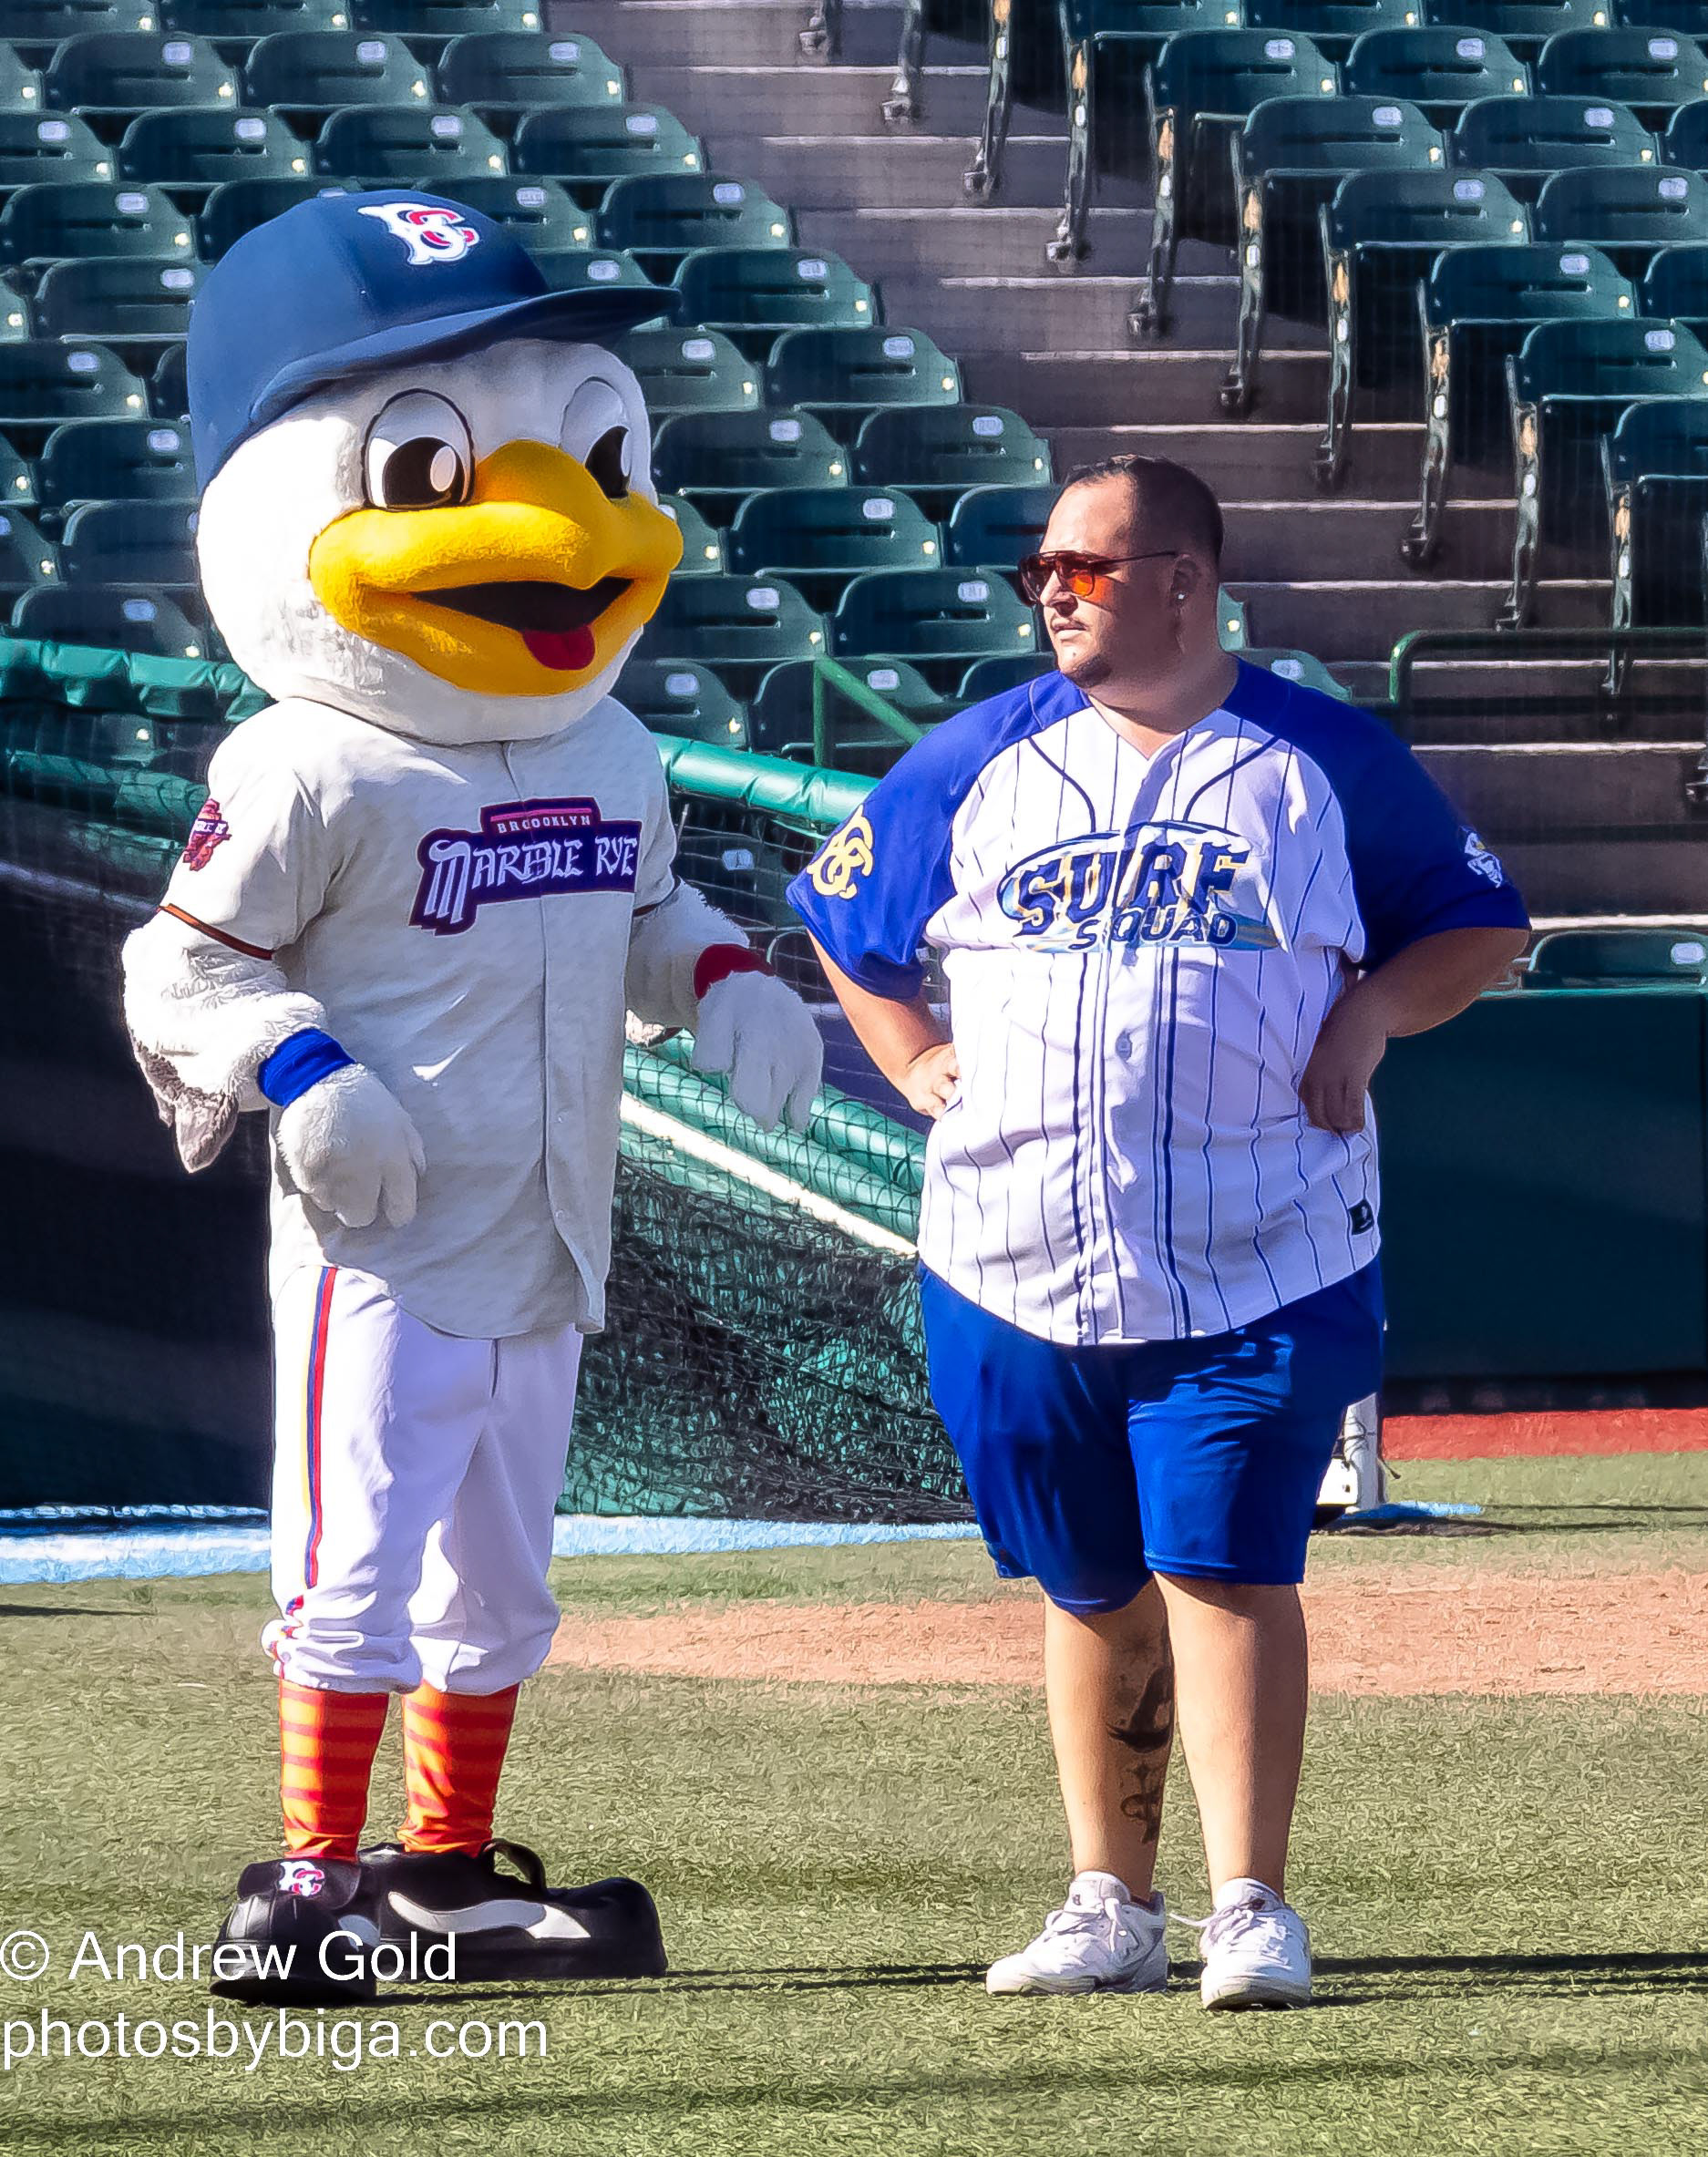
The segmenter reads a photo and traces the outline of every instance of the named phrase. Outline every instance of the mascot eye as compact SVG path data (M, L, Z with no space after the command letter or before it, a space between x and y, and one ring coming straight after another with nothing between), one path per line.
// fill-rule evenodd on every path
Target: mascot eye
M469 429L461 414L446 398L425 392L410 392L391 400L370 427L365 452L365 493L371 505L386 509L417 509L461 504L468 498L473 461Z
M599 437L584 458L585 467L605 495L612 500L625 498L629 491L629 465L630 437L626 426L610 428Z

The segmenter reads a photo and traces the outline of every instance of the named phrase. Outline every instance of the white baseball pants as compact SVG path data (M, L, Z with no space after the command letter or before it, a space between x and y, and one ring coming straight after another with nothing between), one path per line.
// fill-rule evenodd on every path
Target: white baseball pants
M273 1588L282 1614L262 1636L282 1676L300 1684L345 1691L409 1691L424 1680L444 1691L478 1695L502 1690L536 1671L547 1654L560 1615L545 1581L571 1429L581 1336L572 1324L497 1340L452 1337L404 1312L375 1277L342 1267L304 1267L291 1273L273 1299L276 1412L272 1536Z

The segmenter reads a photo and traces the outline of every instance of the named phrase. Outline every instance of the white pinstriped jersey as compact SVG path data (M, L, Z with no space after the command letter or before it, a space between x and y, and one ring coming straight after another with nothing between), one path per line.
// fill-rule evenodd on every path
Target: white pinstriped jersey
M1374 1126L1347 1138L1313 1127L1303 1115L1297 1087L1320 1028L1353 965L1377 965L1418 938L1458 926L1525 924L1521 899L1402 743L1370 715L1243 663L1226 704L1147 758L1055 673L958 714L908 753L790 888L795 907L839 966L869 991L907 1000L922 985L921 943L941 953L962 1077L957 1097L931 1132L920 1235L921 1261L964 1296L1030 1333L1072 1345L1181 1338L1239 1327L1353 1272L1376 1255L1377 1178Z

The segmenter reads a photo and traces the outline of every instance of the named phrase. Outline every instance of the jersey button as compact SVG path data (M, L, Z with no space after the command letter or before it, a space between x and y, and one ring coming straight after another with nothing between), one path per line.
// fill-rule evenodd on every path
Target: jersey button
M1130 1056L1133 1043L1131 1033L1124 1031L1117 1035L1114 1044L1116 1054L1124 1059Z

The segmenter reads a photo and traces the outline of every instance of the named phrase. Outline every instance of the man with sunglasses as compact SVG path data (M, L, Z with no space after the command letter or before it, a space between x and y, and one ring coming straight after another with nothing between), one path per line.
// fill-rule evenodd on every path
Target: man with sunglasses
M1382 1321L1369 1082L1388 1040L1447 1020L1503 972L1526 940L1522 900L1403 745L1371 715L1235 659L1219 642L1219 508L1198 478L1167 460L1124 457L1070 476L1022 580L1043 611L1056 667L942 724L901 759L790 888L837 995L878 1067L931 1124L921 1227L921 1290L932 1387L999 1573L1041 1583L1046 1698L1075 1875L1037 1939L989 1971L993 1993L1158 1989L1167 1980L1164 1904L1151 1885L1176 1695L1215 1900L1201 1936L1207 2007L1293 2006L1310 1998L1310 1946L1283 1877L1307 1713L1306 1638L1298 1593L1316 1497L1346 1407L1376 1388ZM951 997L947 1032L925 994L921 945L939 954Z

